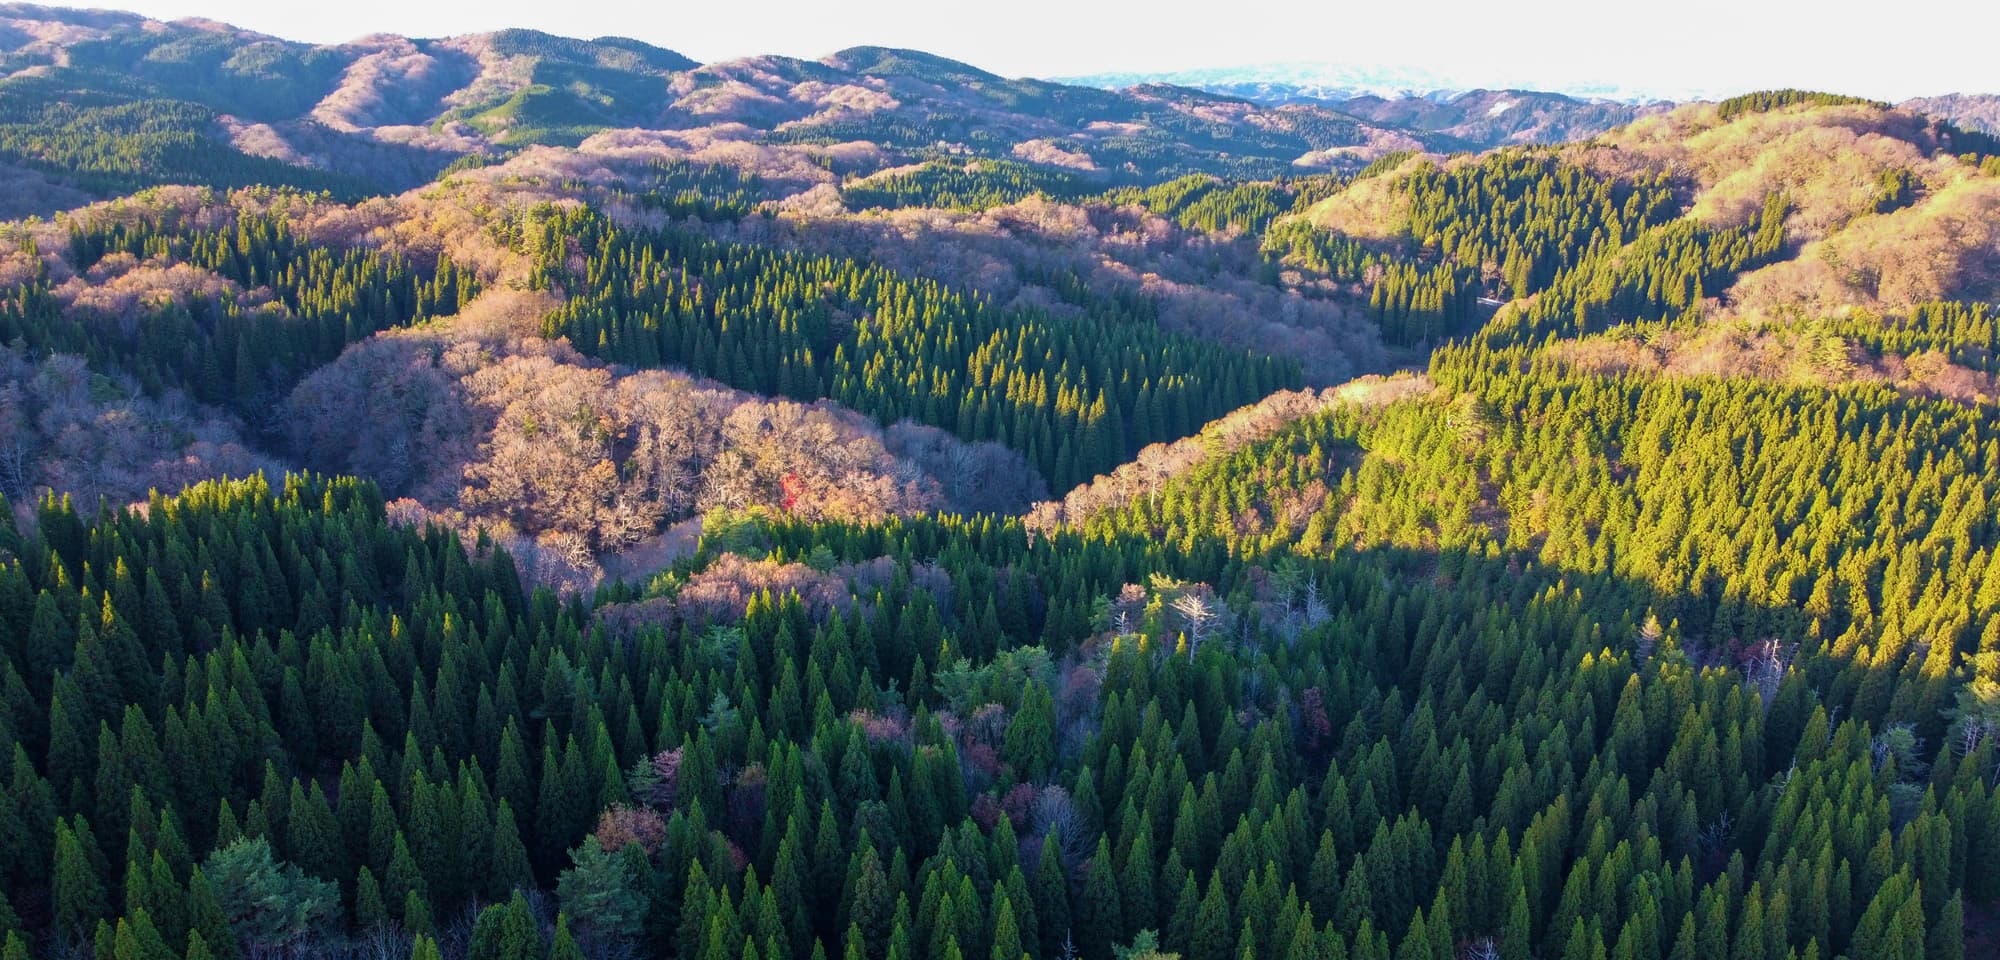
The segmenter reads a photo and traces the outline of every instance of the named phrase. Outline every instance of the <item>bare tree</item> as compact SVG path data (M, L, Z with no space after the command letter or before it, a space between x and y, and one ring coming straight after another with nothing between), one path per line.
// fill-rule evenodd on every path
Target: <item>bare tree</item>
M1729 847L1734 829L1734 823L1732 817L1726 811L1719 814L1716 820L1703 829L1697 838L1698 845L1706 852L1713 852L1725 850Z
M354 942L350 955L358 960L403 960L411 955L411 942L407 934L392 926L382 925L369 930Z
M1037 832L1054 836L1065 867L1079 862L1090 854L1093 837L1089 836L1068 792L1061 787L1052 785L1043 788L1036 800L1033 812L1033 822Z
M1953 723L1952 731L1953 747L1962 753L1971 754L1989 736L2000 735L2000 682L1976 677L1957 693L1955 705L1945 714ZM2000 774L2000 766L1996 766L1996 774Z
M1219 616L1213 604L1203 595L1190 591L1182 594L1172 602L1172 607L1181 617L1185 626L1190 646L1190 654L1196 652L1216 625Z
M1330 617L1330 612L1316 580L1308 580L1305 585L1302 611L1306 626L1309 628L1317 626L1327 621Z
M33 473L34 450L25 431L14 431L0 438L0 492L17 499L28 492Z
M1775 698L1780 684L1789 666L1790 653L1777 638L1771 637L1753 644L1745 653L1743 670L1746 680L1757 692L1764 707L1768 709Z

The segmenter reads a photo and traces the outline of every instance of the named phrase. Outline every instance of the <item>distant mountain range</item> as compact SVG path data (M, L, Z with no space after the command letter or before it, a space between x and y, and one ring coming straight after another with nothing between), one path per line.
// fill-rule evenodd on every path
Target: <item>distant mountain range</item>
M1496 89L1422 67L1276 63L1252 66L1155 72L1116 72L1057 78L1060 82L1106 89L1124 89L1148 85L1178 86L1267 105L1320 104L1371 122L1418 132L1448 135L1473 144L1494 146L1506 143L1554 142L1586 136L1689 101L1722 99L1745 91L1692 85L1667 92L1609 83L1522 83L1519 89ZM2000 133L2000 94L1955 93L1907 100L1898 105L1983 133Z
M1423 67L1342 63L1275 63L1258 65L1157 72L1116 72L1057 78L1062 82L1107 88L1121 88L1148 83L1170 83L1277 104L1304 100L1339 102L1365 96L1396 100L1413 98L1446 99L1471 90L1502 86L1528 88L1582 100L1604 100L1638 104L1720 98L1742 91L1693 85L1663 91L1610 83L1585 83L1554 81L1525 72L1513 76L1474 78Z
M835 163L844 176L937 159L988 158L1023 162L1102 186L1166 180L1196 172L1246 180L1357 168L1390 151L1457 152L1588 137L1659 107L1522 91L1392 94L1389 87L1431 90L1443 81L1419 72L1305 86L1219 86L1221 75L1198 77L1205 85L1150 81L1104 86L1005 78L958 61L912 50L858 46L815 60L765 55L704 64L668 49L625 38L570 39L523 29L432 39L375 35L332 46L299 43L205 20L157 21L127 13L0 3L0 180L15 186L0 208L17 216L86 194L103 196L161 182L286 183L348 196L407 189L456 164L492 162L534 146L574 147L614 130L664 136L689 149L726 142L797 152L809 163Z
M1598 87L1582 93L1524 89L1466 89L1437 74L1417 68L1380 69L1354 66L1298 67L1277 65L1237 70L1209 70L1154 74L1109 74L1067 79L1063 82L1114 89L1132 89L1168 85L1275 107L1315 105L1380 126L1430 138L1442 137L1474 149L1514 144L1559 142L1588 137L1647 115L1671 109L1677 102L1610 95L1618 92Z
M1672 106L1601 86L1557 90L1461 89L1452 76L1423 70L1291 65L1150 75L1104 75L1067 82L1003 77L964 63L917 51L864 45L813 60L765 55L704 64L662 47L618 36L583 40L518 29L433 39L375 35L332 46L299 43L205 20L158 21L127 13L0 3L0 213L17 216L160 183L287 184L349 197L409 189L455 166L495 163L534 147L629 149L634 137L696 154L729 146L785 153L808 182L830 172L842 178L931 161L1007 160L1096 189L1204 174L1251 180L1358 168L1393 151L1460 152L1588 138ZM2000 121L2000 102L1988 96L1924 100L1918 108L1988 132Z
M1266 103L1162 83L1115 90L1007 77L919 51L857 46L817 60L765 55L704 64L663 48L624 38L572 39L522 29L433 39L377 35L334 46L298 43L204 20L157 21L126 13L0 3L0 164L102 193L162 182L291 182L344 194L415 186L455 162L488 160L533 146L574 147L605 131L669 132L682 144L734 142L842 155L847 172L948 157L991 157L1066 169L1108 181L1154 181L1197 172L1252 179L1356 167L1390 150L1458 151L1493 146L1501 141L1465 140L1443 121L1429 129L1388 126L1314 102ZM272 161L309 172L309 176L271 168Z

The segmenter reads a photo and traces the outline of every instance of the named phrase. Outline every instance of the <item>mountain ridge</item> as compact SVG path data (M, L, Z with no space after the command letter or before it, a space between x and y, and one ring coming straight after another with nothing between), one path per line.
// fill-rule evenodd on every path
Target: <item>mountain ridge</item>
M573 39L530 30L503 30L434 39L378 34L339 44L303 44L207 21L160 22L133 15L17 4L0 5L0 84L40 83L51 94L130 111L168 100L217 118L191 117L172 131L182 138L221 138L249 158L271 158L319 172L373 180L381 190L406 189L465 157L491 156L539 143L573 146L604 130L636 129L755 142L832 145L864 141L891 151L899 164L951 152L1098 169L1115 178L1200 172L1263 177L1356 167L1391 149L1461 150L1587 134L1630 115L1541 97L1542 122L1441 122L1435 110L1368 104L1375 116L1304 100L1268 105L1246 98L1197 104L1154 85L1115 91L996 74L934 54L876 46L852 47L815 60L768 56L701 64L661 46L629 38ZM134 172L106 170L107 184L138 185Z

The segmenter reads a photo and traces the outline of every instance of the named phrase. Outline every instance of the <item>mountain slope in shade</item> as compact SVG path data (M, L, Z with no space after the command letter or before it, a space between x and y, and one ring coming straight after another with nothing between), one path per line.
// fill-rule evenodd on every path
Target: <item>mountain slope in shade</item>
M1340 111L1386 126L1407 128L1418 132L1448 135L1477 148L1526 143L1554 143L1587 138L1672 106L1664 103L1640 105L1611 101L1587 101L1553 93L1517 90L1472 90L1445 98L1407 98L1357 97L1337 104Z
M1992 135L2000 135L2000 94L1948 94L1939 96L1916 98L1903 102L1900 106L1952 122L1962 128Z

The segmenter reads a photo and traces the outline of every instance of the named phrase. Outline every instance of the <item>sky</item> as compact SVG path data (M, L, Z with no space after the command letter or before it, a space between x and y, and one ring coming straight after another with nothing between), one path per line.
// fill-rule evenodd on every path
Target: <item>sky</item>
M110 0L109 5L160 18L202 16L293 39L329 43L378 32L430 37L522 26L577 37L628 35L706 62L766 53L816 58L851 45L872 44L927 50L1010 76L1060 77L1116 72L1161 72L1281 63L1416 68L1456 86L1529 86L1551 89L1601 88L1661 97L1714 96L1785 85L1893 99L1950 92L2000 92L2000 72L1989 46L2000 30L2000 2L1985 0L1683 0L1665 4L1618 0L1229 0L1200 4L1025 0L971 4L913 0L677 0L655 3L530 0Z

